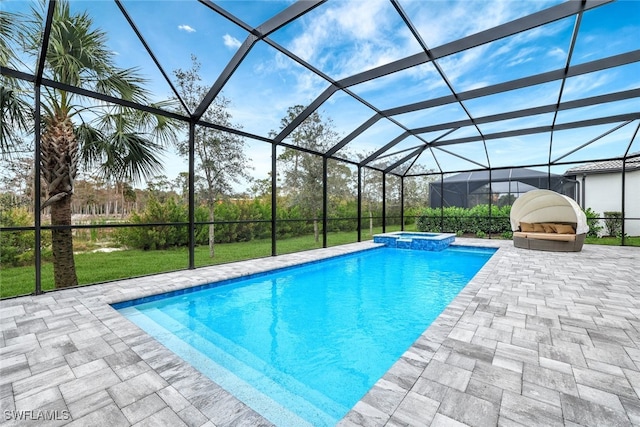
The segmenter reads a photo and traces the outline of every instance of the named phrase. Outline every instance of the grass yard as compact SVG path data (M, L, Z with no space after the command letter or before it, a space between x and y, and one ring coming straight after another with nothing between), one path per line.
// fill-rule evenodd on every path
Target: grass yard
M85 285L185 269L188 267L188 252L186 248L153 251L131 250L108 252L89 252L77 254L75 258L79 283ZM195 266L199 267L271 256L271 239L237 243L219 244L215 246L215 258L209 258L208 247L201 246L195 248ZM35 266L25 266L0 269L0 298L30 294L35 291ZM306 236L277 240L277 254L283 254L321 248L323 242L316 243L312 235ZM328 234L327 239L328 246L334 246L358 241L356 232L337 232ZM51 262L42 264L42 286L44 290L53 290L53 268ZM621 245L621 238L586 238L586 244ZM625 238L625 245L640 247L640 237ZM362 232L362 240L371 240L371 235L368 230ZM387 232L398 231L400 226L387 226ZM381 227L373 229L373 234L382 232ZM416 227L406 227L409 232Z
M188 268L188 252L185 247L168 250L146 251L133 249L129 250L109 252L89 252L76 254L75 259L77 276L80 284L85 285L184 269ZM246 242L219 244L215 244L215 257L210 259L208 246L195 247L195 266L199 267L271 256L271 239ZM31 266L0 268L0 298L30 294L35 291L35 267ZM317 244L312 235L306 236L277 240L277 254L283 254L313 249L322 248L322 240ZM328 246L334 246L358 241L356 232L337 232L328 234L327 239ZM43 290L54 290L52 262L45 262L41 268ZM362 240L372 239L368 230L362 233ZM388 226L386 231L398 231L400 226ZM383 232L380 226L372 232L377 233Z
M588 237L585 239L585 243L590 244L608 245L613 246L618 246L622 244L622 239L618 237ZM625 246L633 246L640 247L640 235L635 237L625 237Z

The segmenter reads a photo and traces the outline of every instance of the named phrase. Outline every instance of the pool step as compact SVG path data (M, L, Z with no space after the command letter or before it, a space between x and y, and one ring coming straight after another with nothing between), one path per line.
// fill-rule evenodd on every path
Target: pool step
M254 368L227 351L234 348L234 353L245 353L243 359L254 358L243 349L237 346L192 318L191 328L208 329L208 336L198 339L190 339L185 341L165 328L177 331L185 329L183 324L156 308L145 313L126 313L127 317L148 331L154 331L152 335L206 375L274 423L283 426L313 426L308 420L289 408L294 405L318 425L327 426L333 425L338 421L327 412L347 413L348 409L323 395L316 395L316 400L321 402L322 409L300 396L318 393L257 359L252 362Z

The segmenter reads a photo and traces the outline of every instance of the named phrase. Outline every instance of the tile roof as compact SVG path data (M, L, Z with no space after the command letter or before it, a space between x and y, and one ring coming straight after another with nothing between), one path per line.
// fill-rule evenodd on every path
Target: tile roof
M623 160L607 160L609 161L596 162L578 166L568 169L565 173L565 175L574 175L580 173L600 173L620 171L622 170ZM629 171L640 169L640 156L627 159L626 164L626 170Z

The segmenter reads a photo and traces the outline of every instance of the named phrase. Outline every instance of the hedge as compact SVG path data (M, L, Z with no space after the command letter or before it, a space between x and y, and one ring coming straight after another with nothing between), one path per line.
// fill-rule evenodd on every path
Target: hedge
M489 214L489 205L478 205L472 208L448 207L442 209L438 208L425 208L418 217L416 221L416 227L418 231L429 232L447 232L461 234L499 234L511 231L509 219L511 206L500 207L493 205L491 207L491 217Z

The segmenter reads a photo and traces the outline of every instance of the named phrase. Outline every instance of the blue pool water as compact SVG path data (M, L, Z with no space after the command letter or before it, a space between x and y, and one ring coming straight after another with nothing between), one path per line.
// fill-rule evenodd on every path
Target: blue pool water
M479 248L452 247L440 252L433 252L380 248L233 281L192 292L165 296L152 301L115 305L122 313L198 369L277 425L334 425L374 384L424 331L495 252Z

